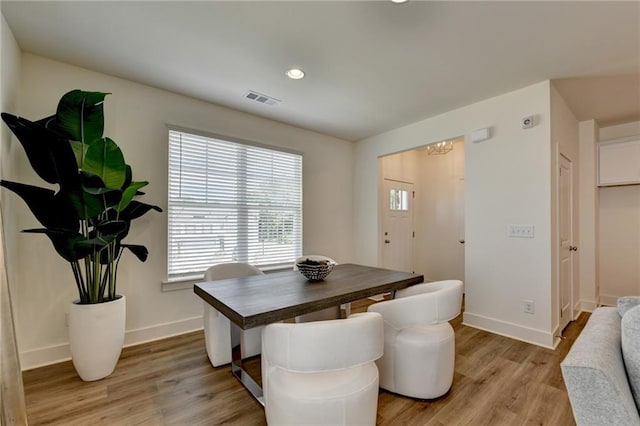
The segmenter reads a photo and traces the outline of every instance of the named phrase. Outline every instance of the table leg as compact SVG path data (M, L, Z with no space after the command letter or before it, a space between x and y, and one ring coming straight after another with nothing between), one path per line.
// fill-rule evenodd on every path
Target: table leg
M231 338L231 346L232 356L231 369L232 373L240 382L263 407L265 404L262 389L243 367L243 363L241 347L241 328L232 322L230 322Z

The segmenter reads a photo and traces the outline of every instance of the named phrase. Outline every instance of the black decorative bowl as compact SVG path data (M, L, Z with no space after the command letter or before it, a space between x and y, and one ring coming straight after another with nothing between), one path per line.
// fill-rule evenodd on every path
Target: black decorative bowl
M329 275L335 266L335 262L327 260L314 260L306 258L295 263L301 274L311 281L320 281Z

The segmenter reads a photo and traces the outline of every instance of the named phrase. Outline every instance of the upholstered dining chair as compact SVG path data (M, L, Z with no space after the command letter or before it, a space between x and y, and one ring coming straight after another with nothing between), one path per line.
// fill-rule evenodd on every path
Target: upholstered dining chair
M436 398L448 392L452 384L455 358L455 334L448 321L458 316L461 310L463 283L458 280L447 280L415 285L396 293L396 298L369 306L368 311L380 313L384 319L384 336L385 344L383 357L376 361L380 374L380 387L389 391L414 398L427 399Z
M206 302L203 302L204 308L203 318L206 350L211 364L215 367L231 363L230 320ZM204 276L204 281L211 281L257 275L263 275L262 271L255 267L246 263L223 263L214 265L207 269ZM240 336L241 340L242 357L245 358L259 354L261 349L261 338L262 326L246 330L241 330Z
M295 322L300 323L304 322L328 320L341 318L341 310L345 310L345 316L348 317L351 311L351 306L349 302L338 306L328 308L307 314L300 315L295 317ZM315 260L327 260L337 265L336 261L326 256L318 255L309 255L305 256L302 256L296 259L293 267L294 271L298 270L297 263L306 259Z
M382 317L376 313L359 313L344 319L303 323L276 323L265 326L262 337L262 383L267 424L274 425L374 425L376 420L379 380L375 360L382 356L384 343Z

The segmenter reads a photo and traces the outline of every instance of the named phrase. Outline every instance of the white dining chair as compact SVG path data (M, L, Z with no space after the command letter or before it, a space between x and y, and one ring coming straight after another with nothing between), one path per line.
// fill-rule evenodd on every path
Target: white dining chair
M375 360L382 356L384 343L382 317L376 313L361 313L352 315L346 319L310 322L301 324L291 323L278 323L265 326L262 338L262 383L267 424L274 425L376 425L379 380Z
M230 320L205 301L203 317L206 350L212 366L217 367L231 362L231 339ZM260 269L246 263L222 263L214 265L207 269L204 276L204 281L212 281L264 274ZM259 354L261 349L261 338L262 326L241 331L240 335L242 354L242 359Z
M304 322L317 321L336 319L340 319L342 316L342 311L344 311L344 316L347 317L351 314L351 306L349 302L338 306L326 308L322 310L300 315L295 317L295 322L300 323ZM306 260L304 259L317 260L327 260L337 265L338 263L334 260L326 256L318 255L309 255L305 256L302 256L296 259L294 263L293 270L298 271L297 263Z
M455 360L455 336L452 326L447 322L460 314L463 291L463 282L458 280L448 280L420 284L398 291L395 299L370 305L367 311L380 313L384 319L384 356L377 361L380 374L380 387L389 391L414 398L427 399L437 398L448 392L452 384Z

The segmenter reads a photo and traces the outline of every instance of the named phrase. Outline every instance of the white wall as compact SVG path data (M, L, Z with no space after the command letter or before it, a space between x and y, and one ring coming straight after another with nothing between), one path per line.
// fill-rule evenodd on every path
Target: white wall
M608 126L599 128L599 132L598 141L601 142L616 139L640 135L640 121L634 121L632 122L624 123L616 125Z
M17 291L15 282L16 220L12 207L14 201L3 190L0 194L0 203L3 217L2 224L3 228L0 232L0 385L0 400L1 422L5 421L9 424L27 424L22 378L15 336L14 319L16 311L15 296ZM19 48L4 17L0 14L0 110L5 111L15 108L17 104L21 62ZM10 131L6 125L0 123L0 177L4 179L13 169L15 148L16 143L12 140Z
M411 150L398 153L380 158L379 164L380 170L380 183L382 183L382 179L389 179L412 183L416 183L418 176L418 156L416 150Z
M3 15L2 16L0 41L1 39L0 65L1 71L0 96L0 108L2 112L14 110L18 107L18 91L20 83L21 55L15 39ZM19 201L9 195L8 191L1 190L0 195L0 204L2 208L5 242L7 248L6 259L11 292L16 294L15 281L16 238L18 232L16 222L17 218L14 207ZM14 170L15 158L19 143L13 138L10 130L3 122L0 126L0 176L4 179L12 174Z
M640 295L640 185L627 185L629 186L605 187L599 187L599 266L600 300L602 304L614 305L618 297L629 295ZM609 140L633 136L640 136L640 121L636 121L619 125L600 128L600 141Z
M454 143L454 150L444 155L428 155L426 150L418 150L419 177L416 201L418 215L416 219L416 265L421 266L415 270L429 280L458 279L465 281L464 245L459 242L464 237L464 141Z
M304 252L326 253L340 262L352 262L352 194L351 190L353 151L352 143L337 139L161 90L28 54L22 54L22 86L19 113L27 118L38 119L54 112L58 101L65 92L74 89L111 92L105 103L105 133L119 144L134 172L134 178L149 180L144 201L167 208L167 123L304 152ZM48 241L38 235L20 235L18 241L18 337L23 369L69 357L67 331L64 324L68 304L77 297L70 268L55 252ZM133 344L201 327L202 302L191 289L161 292L161 282L166 279L167 215L152 212L135 222L128 241L146 245L150 252L148 262L140 263L133 256L123 257L119 270L118 291L127 296L127 332L125 344ZM29 167L24 154L20 153L18 161L19 172L13 178L19 181L42 184ZM20 230L38 225L21 202L16 208Z
M598 127L594 120L579 122L579 161L580 165L579 184L579 192L580 196L579 203L579 230L580 242L578 254L580 258L579 285L579 297L575 301L579 303L579 310L593 311L599 302L599 286L598 281L599 261L598 242L599 212L599 194L597 184L597 155L596 150Z
M378 246L377 235L377 157L421 146L427 141L443 140L458 135L465 135L465 219L466 299L465 324L546 346L553 346L551 311L551 154L550 131L550 83L546 81L474 104L357 142L355 147L354 196L355 259L361 263L376 264ZM530 224L535 226L536 237L532 239L507 238L508 224ZM472 131L489 126L493 128L493 136L484 142L470 143L469 136ZM536 115L536 126L525 130L521 129L521 117ZM521 300L533 300L536 307L535 314L524 314Z

